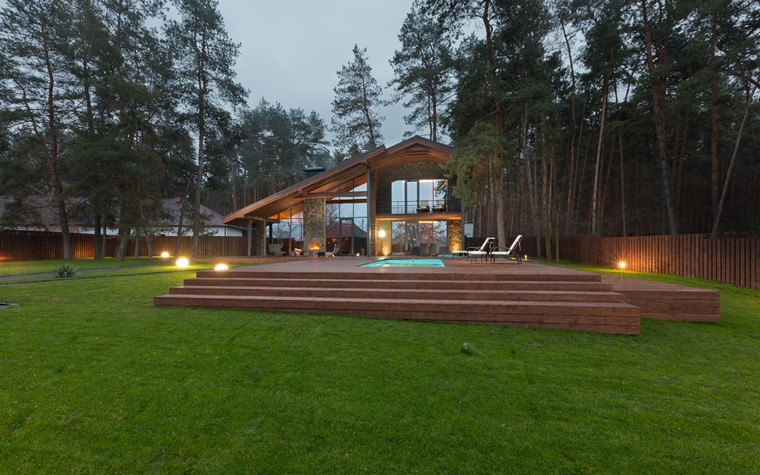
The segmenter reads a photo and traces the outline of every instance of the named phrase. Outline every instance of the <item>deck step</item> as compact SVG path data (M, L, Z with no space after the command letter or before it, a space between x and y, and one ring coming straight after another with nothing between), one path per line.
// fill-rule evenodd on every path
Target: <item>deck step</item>
M535 290L558 291L599 291L608 292L612 291L612 284L593 282L530 281L508 281L472 280L468 281L452 280L398 280L364 279L360 280L332 278L331 274L331 278L318 280L318 286L325 288L348 288L359 289L368 287L392 289L436 289L453 291L464 290ZM247 286L262 287L266 286L287 287L315 287L315 280L303 280L298 277L281 278L263 277L259 275L255 278L219 277L200 277L185 279L184 284L190 286L229 286L242 287Z
M502 301L581 302L624 302L623 295L615 292L525 290L459 290L455 291L439 289L389 289L368 287L355 289L311 287L249 286L215 286L185 285L170 289L170 293L185 295L216 295L300 297L375 298L438 300L456 300L479 301L489 300Z
M179 306L183 307L244 309L271 312L341 315L461 323L473 323L571 329L609 333L638 334L640 329L640 312L638 307L622 303L552 302L491 301L447 301L436 306L434 301L422 299L337 298L329 297L295 297L281 298L268 296L191 295L170 294L154 297L155 306Z
M597 274L575 274L527 273L505 274L436 272L436 267L427 270L385 269L377 269L377 272L330 272L329 276L333 279L360 280L382 280L386 281L401 280L405 281L416 280L432 280L465 281L475 280L504 282L515 281L587 282L601 282L601 276ZM321 280L325 278L325 272L300 272L296 274L289 272L268 272L239 270L233 269L222 273L213 270L197 271L197 277L206 278L221 277L219 276L242 278L260 278L265 276L271 279L288 279L297 278L303 280Z

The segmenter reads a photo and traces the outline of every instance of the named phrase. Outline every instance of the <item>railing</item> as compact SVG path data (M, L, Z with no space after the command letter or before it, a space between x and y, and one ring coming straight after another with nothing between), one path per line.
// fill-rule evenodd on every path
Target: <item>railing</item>
M423 200L419 203L400 201L385 201L377 203L377 214L396 214L400 215L423 214L428 213L432 214L437 213L453 212L458 213L462 211L461 201L457 199L449 199L445 200Z

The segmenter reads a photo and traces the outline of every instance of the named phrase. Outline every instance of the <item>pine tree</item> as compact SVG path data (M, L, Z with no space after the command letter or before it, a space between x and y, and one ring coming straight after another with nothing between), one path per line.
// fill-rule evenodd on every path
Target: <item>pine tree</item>
M180 21L170 21L166 29L166 33L176 60L177 79L176 90L182 99L186 110L185 120L193 126L197 135L198 148L197 157L198 162L193 207L193 224L192 257L197 257L201 224L200 211L201 192L203 187L207 129L218 125L219 119L228 116L229 112L224 109L225 103L234 106L243 102L247 93L234 79L236 74L233 69L241 46L232 42L227 33L216 0L175 0L175 5L181 17Z
M391 102L396 104L405 98L404 108L413 108L412 113L404 117L405 123L415 129L411 132L407 132L404 136L410 136L422 129L427 129L429 138L434 141L438 141L442 114L446 103L453 94L453 61L451 53L451 40L440 23L422 10L420 4L418 0L412 4L412 9L405 19L398 37L402 44L402 50L396 51L390 62L396 76L389 86L395 86L395 94Z
M335 147L345 154L351 155L366 152L379 146L383 139L380 130L384 118L376 111L381 103L382 90L371 73L371 68L365 55L366 49L360 49L356 44L353 49L354 60L343 67L338 73L339 81L334 90L336 96L332 103L334 117L332 121L333 131L337 136L334 142Z

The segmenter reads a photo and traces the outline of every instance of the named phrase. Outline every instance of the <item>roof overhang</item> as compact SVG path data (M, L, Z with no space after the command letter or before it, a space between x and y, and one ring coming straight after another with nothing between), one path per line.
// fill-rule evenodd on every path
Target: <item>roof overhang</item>
M333 189L348 181L359 179L358 184L366 181L366 173L368 168L375 172L381 172L395 167L403 163L431 161L443 164L448 161L453 151L451 147L416 136L389 148L382 146L346 161L335 167L245 207L225 217L222 223L245 226L248 220L262 220L286 208L302 209L302 204L305 199L315 198L352 197L359 197L362 193L353 192L349 189Z

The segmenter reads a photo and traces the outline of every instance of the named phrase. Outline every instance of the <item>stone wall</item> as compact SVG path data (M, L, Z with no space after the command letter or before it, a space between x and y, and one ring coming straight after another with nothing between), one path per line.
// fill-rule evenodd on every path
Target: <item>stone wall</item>
M451 220L447 222L447 235L448 239L449 251L452 252L459 250L464 250L463 246L464 242L462 236L462 220Z
M304 207L303 211L304 221L304 254L308 253L310 243L318 243L320 247L320 251L325 251L326 239L326 200L323 198L317 198L313 199L305 199L303 202Z

